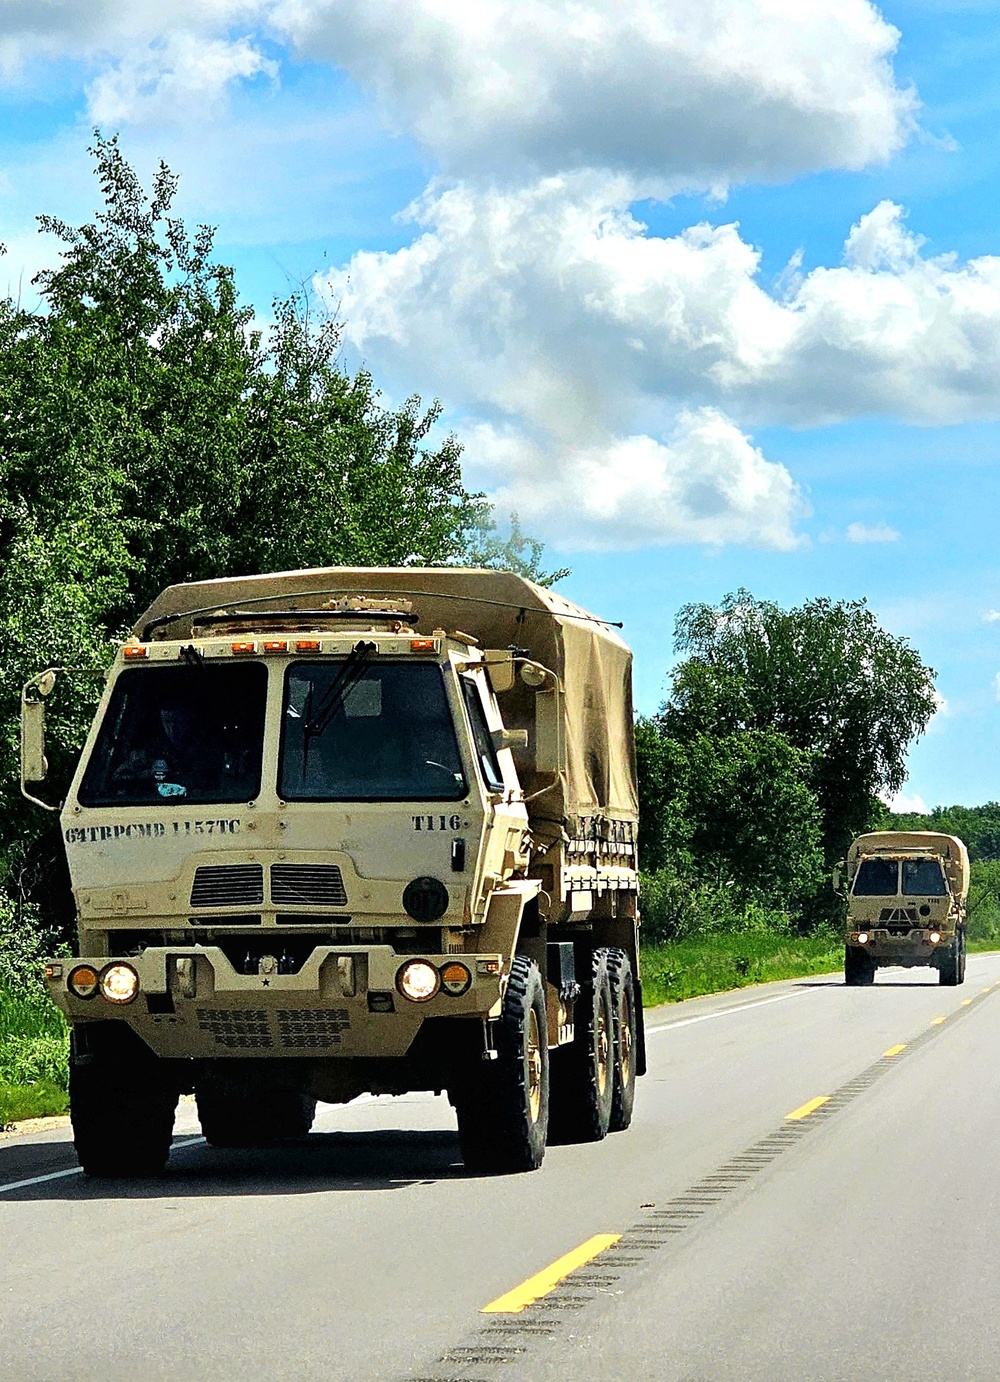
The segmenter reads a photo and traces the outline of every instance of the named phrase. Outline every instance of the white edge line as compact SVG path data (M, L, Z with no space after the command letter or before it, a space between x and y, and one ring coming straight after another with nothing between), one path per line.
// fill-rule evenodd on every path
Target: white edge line
M646 1028L647 1035L663 1031L667 1031L693 1024L726 1016L746 1010L795 998L799 998L812 995L830 986L820 985L804 991L789 993L738 1005L715 1012L694 1016L674 1022Z
M35 1177L11 1183L0 1185L0 1194L6 1193L59 1179L82 1174L82 1167L77 1166L72 1168ZM172 1146L171 1152L178 1151L184 1148L204 1143L206 1139L201 1136L191 1138Z

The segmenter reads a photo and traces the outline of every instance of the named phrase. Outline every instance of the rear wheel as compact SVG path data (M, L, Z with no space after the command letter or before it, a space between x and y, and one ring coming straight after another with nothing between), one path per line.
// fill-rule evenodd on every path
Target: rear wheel
M574 1010L575 1032L573 1041L553 1052L552 1109L550 1140L566 1143L602 1140L610 1129L614 1097L614 1015L608 950L598 949L593 952L589 979L582 985Z
M496 1035L496 1058L470 1071L453 1092L463 1159L468 1171L489 1173L515 1173L538 1169L545 1155L549 1115L549 1059L544 985L537 966L525 956L516 956L507 985Z
M876 965L874 960L866 951L854 946L845 946L845 984L852 986L866 986L874 983Z
M237 1090L211 1082L197 1088L196 1097L199 1117L207 1143L215 1147L230 1148L266 1146L305 1136L310 1130L315 1116L316 1100L297 1091L268 1089L255 1091Z
M965 982L966 973L967 941L965 931L960 933L959 975L958 979L959 985Z
M110 1022L88 1033L85 1042L73 1034L69 1084L70 1106L75 1148L84 1174L94 1177L137 1178L162 1174L169 1156L178 1094L159 1061L123 1022Z
M627 1129L631 1123L634 1105L636 1072L635 1061L637 1042L637 1025L634 984L630 959L623 949L608 950L608 967L613 1018L613 1053L614 1057L612 1105L608 1130L613 1132Z

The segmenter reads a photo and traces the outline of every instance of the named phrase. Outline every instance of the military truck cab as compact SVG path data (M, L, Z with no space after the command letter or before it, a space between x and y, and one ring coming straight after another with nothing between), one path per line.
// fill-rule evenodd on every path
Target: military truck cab
M966 961L966 902L969 884L969 864L966 846L956 837L934 832L877 832L859 836L850 847L846 870L848 908L845 956L845 983L856 985L872 984L879 966L937 967L941 984L954 985L964 982Z
M484 570L318 570L173 587L152 604L118 652L60 818L78 913L79 956L46 965L50 990L72 1027L71 1107L77 1152L92 1174L141 1174L163 1168L179 1092L194 1091L206 1137L216 1145L257 1145L308 1132L317 1101L342 1102L361 1094L446 1089L457 1110L464 1158L475 1170L530 1170L542 1160L549 1130L563 1139L597 1138L630 1122L635 1078L643 1065L629 652L613 630L590 614L518 577ZM26 688L23 763L26 791L44 771L38 708L50 688L51 672Z

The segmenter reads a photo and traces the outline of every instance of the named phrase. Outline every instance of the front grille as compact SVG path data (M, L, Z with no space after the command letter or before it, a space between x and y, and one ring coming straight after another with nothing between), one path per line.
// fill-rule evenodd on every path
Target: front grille
M215 1008L198 1008L197 1012L198 1026L201 1031L213 1036L217 1046L229 1049L270 1049L273 1044L266 1012L262 1010L230 1010Z
M237 865L201 866L196 871L190 901L191 908L259 906L264 902L263 869L260 864L236 864Z
M347 905L347 897L340 869L335 865L277 864L271 867L271 897L274 905L314 905L340 907Z
M278 1020L282 1046L287 1049L327 1049L340 1043L342 1031L350 1028L349 1015L347 1009L306 1009L302 1010L278 1010Z
M882 908L880 915L880 921L884 922L891 921L898 921L896 922L908 921L916 923L918 919L916 908L901 908L903 907L891 908Z

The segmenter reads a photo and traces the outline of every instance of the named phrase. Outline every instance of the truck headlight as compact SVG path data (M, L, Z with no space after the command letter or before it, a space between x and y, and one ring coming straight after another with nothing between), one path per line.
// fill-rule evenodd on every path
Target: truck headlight
M929 934L929 939L931 943L936 944L940 942L941 938L941 934L937 931L931 931Z
M399 991L411 1001L420 1002L427 1001L434 997L440 986L440 976L437 969L426 960L413 959L407 962L398 971L396 981Z
M132 1002L138 993L139 981L137 972L128 964L117 962L106 967L100 977L100 989L104 998L112 1003L125 1004Z
M857 938L858 943L863 945L868 943L869 939L869 934L863 931L858 933Z
M96 970L90 965L80 965L71 970L67 982L70 992L76 997L82 999L92 998L97 993L99 982L99 976Z

